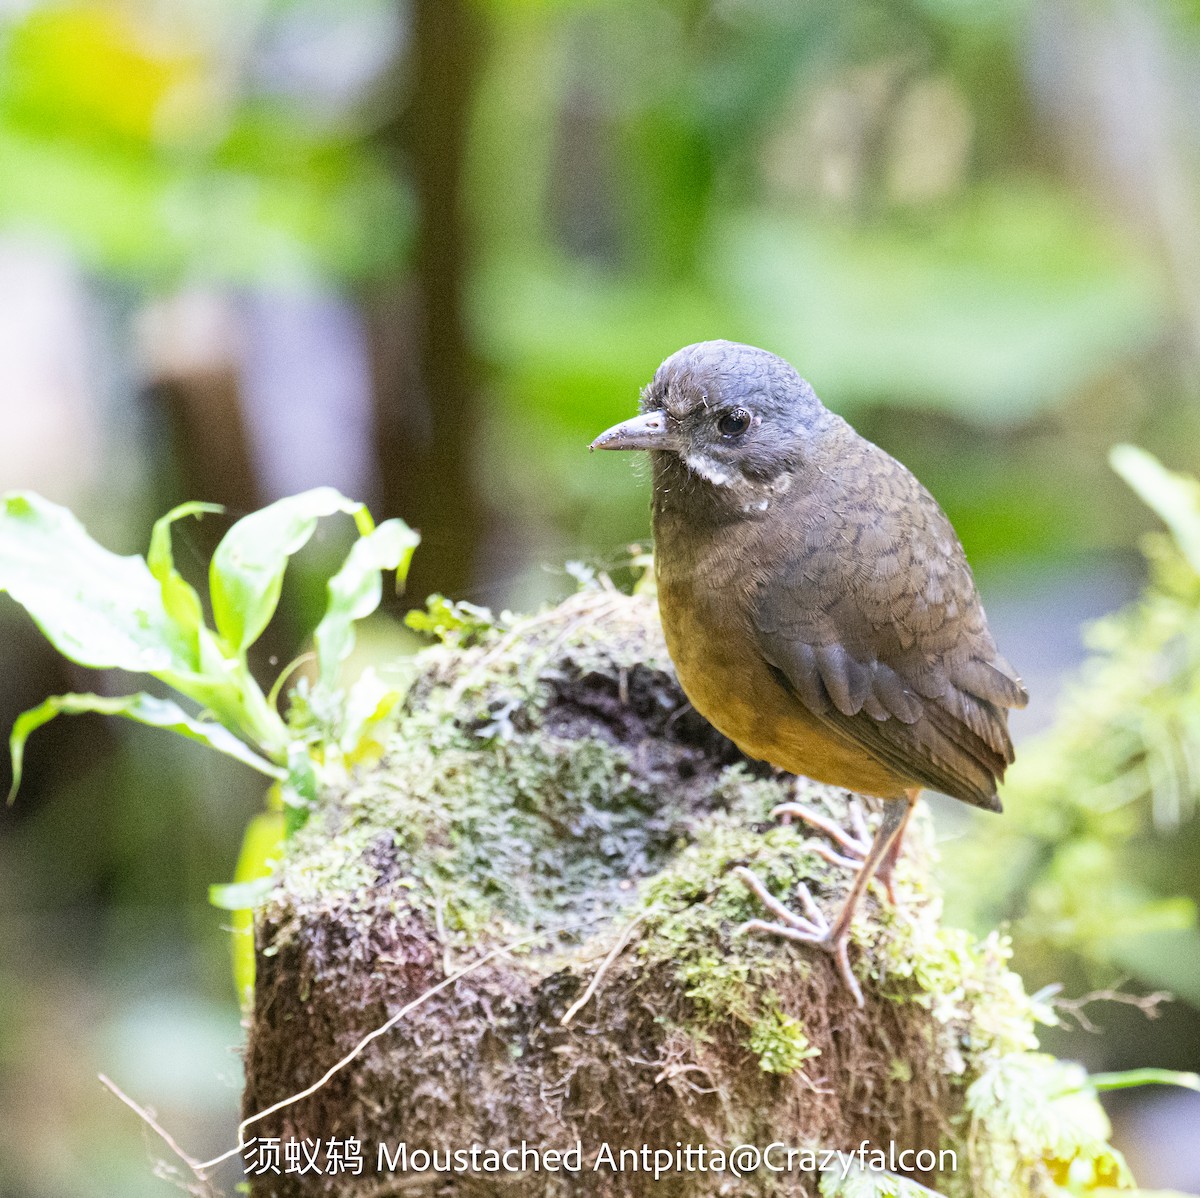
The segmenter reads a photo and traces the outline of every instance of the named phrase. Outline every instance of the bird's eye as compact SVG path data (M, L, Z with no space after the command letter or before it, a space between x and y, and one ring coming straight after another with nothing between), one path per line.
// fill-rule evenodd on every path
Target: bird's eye
M737 408L720 416L717 422L718 431L724 437L731 438L739 436L749 428L751 421L751 414L745 408Z

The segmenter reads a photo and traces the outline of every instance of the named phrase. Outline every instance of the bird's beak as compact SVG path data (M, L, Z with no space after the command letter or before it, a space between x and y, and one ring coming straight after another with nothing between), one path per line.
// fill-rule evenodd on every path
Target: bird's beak
M676 436L670 427L666 415L660 410L653 410L639 415L614 426L599 435L590 445L590 450L673 450L678 448Z

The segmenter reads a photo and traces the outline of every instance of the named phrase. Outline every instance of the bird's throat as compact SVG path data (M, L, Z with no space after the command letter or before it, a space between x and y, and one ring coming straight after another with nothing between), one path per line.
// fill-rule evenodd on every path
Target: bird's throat
M652 510L656 521L684 515L691 526L708 524L720 526L735 521L752 520L767 514L776 502L791 490L795 480L793 472L787 469L768 479L750 478L734 467L728 467L706 456L657 452L652 454L653 476Z

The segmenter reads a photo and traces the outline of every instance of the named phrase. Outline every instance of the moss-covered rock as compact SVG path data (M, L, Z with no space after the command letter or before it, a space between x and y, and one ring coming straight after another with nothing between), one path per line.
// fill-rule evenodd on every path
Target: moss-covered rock
M490 951L507 946L415 1008L314 1094L254 1127L251 1134L321 1142L359 1140L364 1173L266 1173L251 1178L255 1195L442 1193L447 1194L731 1195L901 1192L902 1182L861 1172L879 1158L829 1158L823 1175L808 1154L870 1147L930 1153L903 1172L945 1194L985 1198L1060 1193L1059 1184L1120 1180L1121 1164L1104 1145L1107 1129L1093 1096L1034 1050L1038 1009L1009 969L1002 939L982 942L941 925L927 821L915 820L896 879L897 906L871 896L856 919L851 960L867 997L860 1010L822 952L738 931L763 911L733 870L746 865L785 903L803 881L826 910L840 903L848 877L813 850L820 842L807 826L777 824L771 808L796 794L841 822L858 798L751 763L686 705L668 660L651 599L590 588L543 615L501 623L440 617L441 643L425 651L384 759L339 793L328 793L290 844L277 889L257 920L258 984L247 1061L247 1116L305 1088L392 1014ZM581 1172L377 1172L380 1143L389 1151L536 1148L581 1150ZM783 1170L714 1168L712 1154L743 1144L796 1149ZM674 1154L705 1146L657 1177L619 1152L645 1147ZM1031 1120L1018 1091L1047 1084Z

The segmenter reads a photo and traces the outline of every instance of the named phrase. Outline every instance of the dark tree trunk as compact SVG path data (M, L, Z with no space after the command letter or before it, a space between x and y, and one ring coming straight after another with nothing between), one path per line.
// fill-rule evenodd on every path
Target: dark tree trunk
M464 200L464 171L471 110L482 61L482 21L477 7L468 0L412 0L409 56L403 65L407 102L399 115L379 134L386 152L412 185L418 209L409 280L382 286L368 303L376 383L378 467L383 515L401 515L421 531L424 541L409 578L409 593L415 601L431 590L460 595L472 580L485 516L471 468L479 402L478 375L465 315L465 289L471 263L471 238Z

